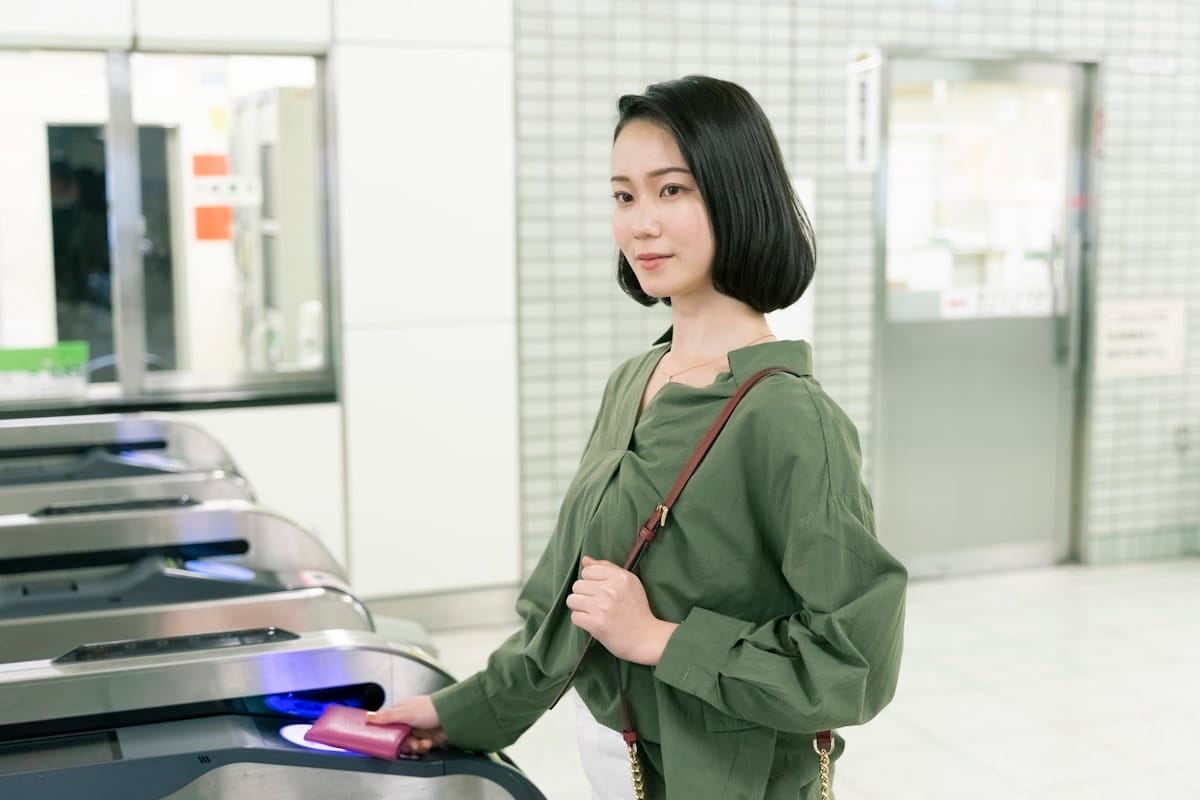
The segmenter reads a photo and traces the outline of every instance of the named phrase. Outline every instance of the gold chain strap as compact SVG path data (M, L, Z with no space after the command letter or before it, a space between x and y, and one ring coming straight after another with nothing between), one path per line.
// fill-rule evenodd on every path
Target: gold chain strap
M819 756L820 800L831 800L830 755L833 749L821 749L814 740L814 748ZM637 751L636 742L628 742L627 745L634 792L635 800L645 800L644 787L640 762Z
M822 749L815 739L813 745L819 757L820 800L831 800L830 755L832 751L832 745L827 749Z
M645 800L642 772L637 750L636 742L630 742L627 743L635 800Z

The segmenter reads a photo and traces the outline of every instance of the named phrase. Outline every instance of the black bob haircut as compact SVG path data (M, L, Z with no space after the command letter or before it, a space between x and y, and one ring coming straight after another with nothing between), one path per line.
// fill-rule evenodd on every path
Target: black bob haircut
M689 76L648 86L643 94L622 95L618 102L619 118L613 134L614 143L625 125L639 119L655 124L672 134L696 182L708 214L714 237L713 288L764 313L789 306L799 299L810 284L815 270L815 241L811 224L790 183L782 155L765 113L751 95L738 84L705 76ZM618 282L623 291L643 305L652 306L660 300L645 293L623 253L618 253Z

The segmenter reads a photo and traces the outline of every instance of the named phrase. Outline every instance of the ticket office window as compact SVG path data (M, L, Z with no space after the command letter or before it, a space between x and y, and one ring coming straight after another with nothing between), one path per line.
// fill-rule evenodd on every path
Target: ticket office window
M178 54L0 51L0 81L9 119L0 129L0 165L11 179L0 201L0 410L25 405L130 404L332 394L334 381L329 345L329 292L321 154L320 62L313 57ZM137 237L133 248L116 247L122 216L132 210ZM74 364L61 363L57 350L83 354ZM27 76L37 74L36 90Z

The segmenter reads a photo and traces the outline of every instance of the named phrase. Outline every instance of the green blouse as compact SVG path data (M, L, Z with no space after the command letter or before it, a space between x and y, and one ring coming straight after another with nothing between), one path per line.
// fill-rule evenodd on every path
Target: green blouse
M669 346L669 332L654 348L622 364L611 377L578 470L564 497L553 536L517 601L523 627L492 653L486 669L432 696L450 742L469 749L500 750L515 741L546 710L586 640L565 604L584 554L622 564L640 525L669 490L701 437L742 382L764 367L781 366L805 376L770 375L748 393L682 494L638 568L654 615L679 624L656 667L622 663L627 691L641 738L648 798L671 800L816 797L817 763L811 740L816 730L862 724L876 715L893 697L901 658L906 571L876 540L871 500L861 480L861 458L856 428L811 376L811 347L803 341L773 341L729 352L730 370L702 389L669 382L638 417L644 386ZM575 681L575 688L599 722L619 731L621 721L612 657L596 643Z

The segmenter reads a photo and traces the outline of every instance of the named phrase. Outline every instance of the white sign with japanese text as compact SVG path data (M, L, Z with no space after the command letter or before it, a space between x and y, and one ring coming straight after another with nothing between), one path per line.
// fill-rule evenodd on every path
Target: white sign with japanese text
M1172 376L1184 373L1187 304L1182 300L1153 300L1110 302L1099 303L1097 311L1095 365L1096 377L1102 379L1150 376Z

